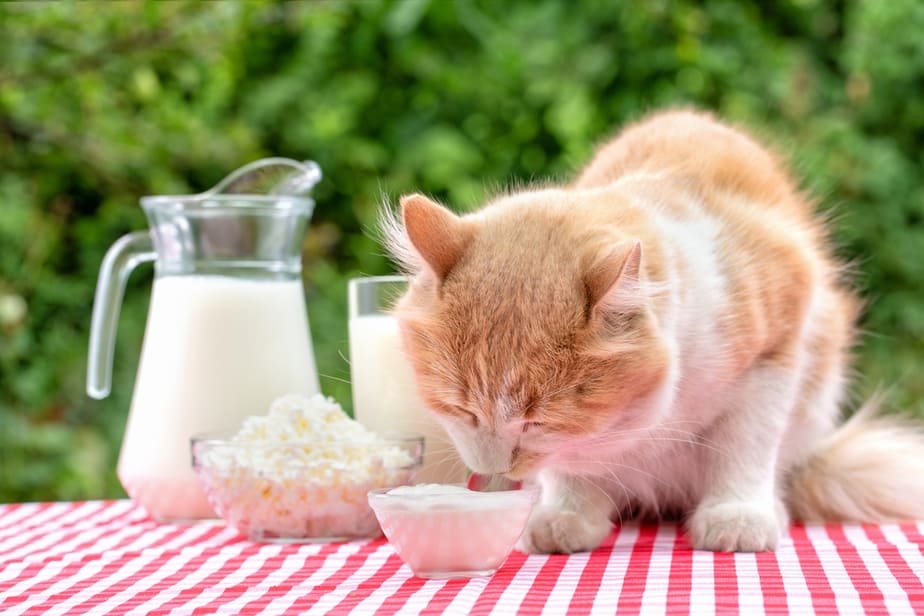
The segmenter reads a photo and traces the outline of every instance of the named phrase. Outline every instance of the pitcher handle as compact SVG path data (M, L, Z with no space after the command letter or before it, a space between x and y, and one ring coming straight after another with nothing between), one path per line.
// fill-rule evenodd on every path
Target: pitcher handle
M138 231L123 236L110 247L103 260L96 290L92 315L88 355L87 394L94 399L102 399L109 395L111 387L114 347L120 309L127 281L134 268L141 263L153 261L156 257L151 236L148 231Z

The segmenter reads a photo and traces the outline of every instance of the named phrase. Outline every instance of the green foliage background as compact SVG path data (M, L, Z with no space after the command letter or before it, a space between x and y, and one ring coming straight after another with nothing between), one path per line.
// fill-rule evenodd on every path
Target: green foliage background
M131 277L120 324L113 396L99 403L84 394L86 346L94 286L103 253L118 236L146 225L137 200L142 195L201 191L244 162L270 155L316 159L325 171L304 253L306 291L323 389L348 404L345 283L350 275L385 273L391 268L369 234L380 199L420 189L463 209L476 206L490 191L513 181L566 177L589 158L594 143L646 110L674 104L695 104L752 127L792 156L796 170L833 216L838 249L856 264L856 283L871 303L862 325L869 334L858 356L859 396L878 385L888 386L892 406L924 416L924 257L924 158L924 36L924 4L914 0L798 0L754 4L735 0L618 2L608 0L427 0L344 2L117 2L3 3L0 7L0 501L122 497L114 469L141 343L152 270L144 266Z

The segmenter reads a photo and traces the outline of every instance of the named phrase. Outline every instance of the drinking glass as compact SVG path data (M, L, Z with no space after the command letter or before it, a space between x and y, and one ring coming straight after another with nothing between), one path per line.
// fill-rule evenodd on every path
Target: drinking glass
M421 433L425 438L423 465L417 474L417 481L424 483L464 483L467 472L448 436L418 395L413 369L402 348L398 322L391 309L407 289L408 279L403 276L379 276L351 279L348 284L349 328L349 347L354 417L371 430L381 433L396 431Z

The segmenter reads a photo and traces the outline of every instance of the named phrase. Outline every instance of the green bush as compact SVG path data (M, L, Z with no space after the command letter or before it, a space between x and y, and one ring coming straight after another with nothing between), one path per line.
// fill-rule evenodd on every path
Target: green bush
M924 191L919 143L924 143L924 98L915 95L924 81L924 5L914 0L750 3L731 0L614 3L607 0L410 0L385 2L81 2L1 4L0 18L0 501L121 497L114 469L138 358L152 271L144 266L130 280L118 336L113 396L99 403L84 394L88 326L96 275L104 252L119 235L145 227L139 196L203 190L244 162L270 155L317 159L326 173L304 250L305 280L322 388L349 406L344 287L348 276L389 272L390 267L369 232L381 199L420 189L461 208L473 207L499 186L532 179L567 177L589 157L594 143L648 109L692 103L754 128L794 157L795 168L832 216L838 250L855 264L857 285L871 302L862 326L869 332L858 355L859 394L884 384L894 406L924 416L924 297L919 293L924 276Z

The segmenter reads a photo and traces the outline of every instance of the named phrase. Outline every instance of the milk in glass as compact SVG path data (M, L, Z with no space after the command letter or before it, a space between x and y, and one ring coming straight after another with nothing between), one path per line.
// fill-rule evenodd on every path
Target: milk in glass
M452 483L465 481L467 471L445 431L436 421L417 393L412 368L402 351L397 320L388 313L351 315L349 322L350 360L354 412L356 419L372 430L382 433L390 431L413 432L421 434L425 437L423 465L415 478L422 483Z

